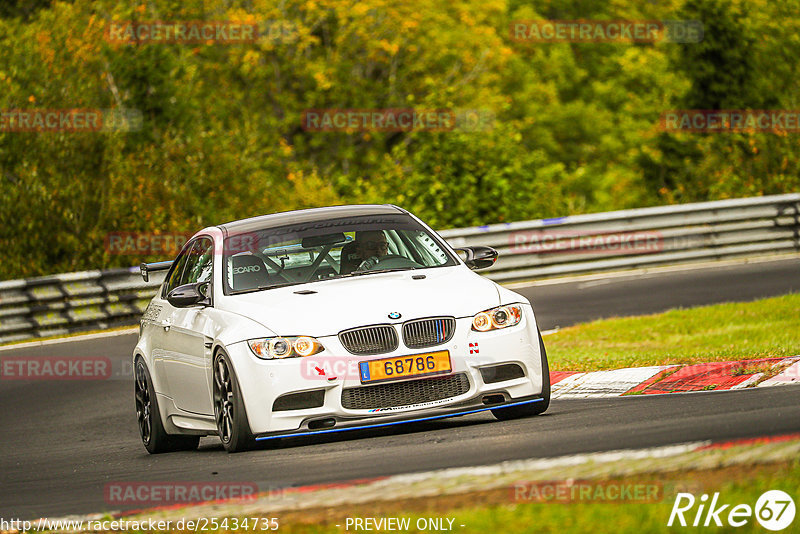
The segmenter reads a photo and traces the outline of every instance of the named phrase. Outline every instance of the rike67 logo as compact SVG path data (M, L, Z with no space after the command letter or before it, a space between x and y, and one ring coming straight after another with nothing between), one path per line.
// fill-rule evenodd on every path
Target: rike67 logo
M747 504L738 504L734 505L720 502L720 493L714 493L710 501L708 495L704 494L698 499L690 493L678 493L668 520L667 526L697 527L722 526L740 527L749 523L753 519L764 528L773 531L781 531L791 525L795 517L796 509L793 499L786 493L780 490L770 490L760 496L753 507Z

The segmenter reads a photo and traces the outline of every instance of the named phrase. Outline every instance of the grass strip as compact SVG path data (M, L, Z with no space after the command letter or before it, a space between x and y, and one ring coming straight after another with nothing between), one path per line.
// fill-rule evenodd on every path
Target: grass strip
M687 309L676 309L654 315L605 319L566 328L545 338L551 370L591 371L655 365L703 363L707 362L793 356L800 354L800 293L744 303L727 303Z

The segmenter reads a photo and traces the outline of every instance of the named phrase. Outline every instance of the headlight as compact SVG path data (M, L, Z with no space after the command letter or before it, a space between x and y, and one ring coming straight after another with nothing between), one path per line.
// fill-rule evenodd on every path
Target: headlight
M518 324L522 318L522 307L516 304L499 307L480 312L473 317L472 325L472 329L478 331L482 332L509 327Z
M307 336L299 336L295 337L277 337L261 339L248 340L248 344L252 352L258 357L262 359L279 359L297 357L303 357L313 355L323 351L324 347L314 338Z
M303 336L298 338L294 341L293 346L295 352L302 357L308 356L318 352L317 348L321 348L317 341L307 336Z

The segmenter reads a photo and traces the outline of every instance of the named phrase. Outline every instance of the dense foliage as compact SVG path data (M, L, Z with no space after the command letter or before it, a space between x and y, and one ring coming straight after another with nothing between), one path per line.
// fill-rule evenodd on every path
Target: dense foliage
M141 128L131 132L0 132L0 223L4 260L0 262L0 279L83 269L133 265L145 258L109 254L105 245L108 232L191 232L209 224L287 209L346 203L394 203L412 210L437 228L454 227L661 204L798 191L800 183L800 134L776 132L709 134L663 132L658 127L661 112L673 109L799 109L800 3L781 0L650 0L595 2L580 0L462 0L449 2L372 0L113 0L37 1L12 0L0 8L0 109L131 108L141 113ZM522 19L702 20L706 32L701 43L530 43L511 40L509 22ZM494 119L489 128L402 132L317 132L300 127L303 110L393 108L476 110ZM105 38L109 22L133 20L219 20L282 23L281 31L246 44L122 44Z

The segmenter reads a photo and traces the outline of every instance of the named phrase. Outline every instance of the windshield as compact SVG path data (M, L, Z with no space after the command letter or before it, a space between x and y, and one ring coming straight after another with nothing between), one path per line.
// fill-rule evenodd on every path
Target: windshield
M239 293L338 278L357 276L389 271L406 270L457 265L456 259L446 251L439 239L406 214L351 217L276 227L269 227L242 235L230 235L224 245L225 293Z

